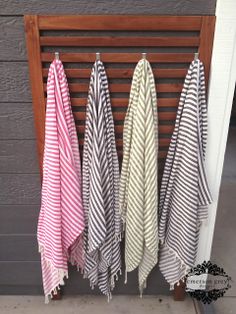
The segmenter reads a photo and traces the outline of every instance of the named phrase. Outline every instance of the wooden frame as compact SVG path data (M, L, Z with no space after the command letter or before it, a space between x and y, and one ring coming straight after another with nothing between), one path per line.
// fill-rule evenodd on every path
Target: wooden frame
M127 47L140 47L140 53L134 52L107 52L101 53L101 58L104 63L115 63L117 67L108 67L107 72L109 79L130 80L134 69L134 64L138 62L145 47L154 49L163 48L176 48L181 47L194 49L199 52L199 58L203 61L205 68L206 83L208 83L215 22L215 16L158 16L112 15L98 16L94 15L82 16L46 16L26 15L25 20L25 26L33 104L40 169L42 175L42 170L44 143L44 134L46 86L45 81L48 69L45 65L53 60L54 56L53 52L44 51L44 49L56 46L58 51L63 48L73 47L98 48L106 47L114 48L118 51ZM161 174L173 129L179 97L182 87L182 83L156 83L158 97L160 148L159 157ZM149 52L147 57L150 62L170 66L154 68L154 76L159 79L183 80L186 74L187 68L194 56L193 52L157 52ZM109 85L114 113L115 129L117 138L116 142L119 155L122 156L122 136L123 128L122 124L125 114L125 108L128 103L128 96L112 97L113 93L128 93L130 89L130 82L125 84L118 82ZM86 98L83 94L88 91L88 83L69 82L69 86L72 97L71 101L77 128L79 135L83 134L85 114ZM95 52L85 52L60 52L60 58L65 65L69 63L91 63L95 62ZM66 74L69 79L89 79L91 67L84 68L66 67ZM64 33L60 36L41 34L45 32L75 31L76 35L65 36ZM182 286L175 288L176 299L180 300L184 295ZM84 36L80 34L84 31L93 33L92 35ZM166 32L165 36L156 35L155 32ZM185 66L169 68L174 64L186 65ZM115 36L103 34L108 31L112 31ZM83 138L79 137L81 148L83 144ZM165 93L171 94L167 97L160 97ZM102 33L95 36L93 32ZM123 33L119 36L115 35L119 32ZM176 32L175 36L169 32ZM130 36L125 36L128 31ZM142 33L137 36L136 32ZM79 93L83 95L78 98ZM193 35L194 31L197 35Z

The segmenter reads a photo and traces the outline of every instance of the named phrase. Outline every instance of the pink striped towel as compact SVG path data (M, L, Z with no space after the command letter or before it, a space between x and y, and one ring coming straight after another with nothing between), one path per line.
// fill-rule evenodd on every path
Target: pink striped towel
M41 260L43 283L46 304L49 300L49 297L59 289L59 285L64 285L64 277L68 278L68 260L79 268L83 268L83 238L82 234L84 229L84 213L82 205L81 190L81 169L78 140L70 102L68 85L63 66L60 60L54 60L50 66L49 70L47 86L47 102L45 132L45 141L43 171L42 198L41 207L38 224L38 238L39 250L41 253Z

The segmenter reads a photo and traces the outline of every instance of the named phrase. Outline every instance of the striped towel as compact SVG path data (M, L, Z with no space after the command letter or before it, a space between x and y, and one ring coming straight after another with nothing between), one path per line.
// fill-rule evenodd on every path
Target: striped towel
M84 277L89 279L91 287L97 285L103 294L107 295L109 301L111 295L111 290L115 287L114 279L118 277L118 272L121 268L120 242L122 229L118 203L119 171L119 166L115 140L114 125L108 88L108 83L104 67L102 61L96 61L92 69L87 106L85 132L82 175L83 187L83 201L85 212L85 230L84 234L85 252L85 260Z
M204 160L206 148L207 132L207 108L205 96L205 87L204 70L202 62L196 60L191 63L184 84L180 99L176 122L169 149L165 165L160 194L160 206L159 237L162 243L160 251L159 263L160 269L165 278L170 285L170 289L173 289L175 283L179 284L180 279L184 280L184 277L189 269L194 265L197 252L200 222L207 217L207 205L211 203L211 198L204 168Z
M158 153L157 136L157 103L155 85L153 74L149 62L144 59L138 62L134 72L131 89L128 109L124 123L123 148L123 159L120 183L120 208L124 222L126 223L125 230L125 254L126 274L138 267L139 275L139 286L141 295L146 285L146 281L150 272L157 262L158 244L157 218L158 206L158 184L157 175L158 171L157 162Z
M45 142L43 168L42 199L41 207L38 224L38 237L39 249L41 253L41 260L44 291L47 303L52 292L56 293L56 288L64 284L64 278L68 276L68 260L79 267L83 267L82 253L83 251L82 234L84 227L84 216L81 195L81 171L78 140L73 117L71 109L68 85L63 66L60 60L54 60L50 66L48 75L47 88L47 102L45 132Z

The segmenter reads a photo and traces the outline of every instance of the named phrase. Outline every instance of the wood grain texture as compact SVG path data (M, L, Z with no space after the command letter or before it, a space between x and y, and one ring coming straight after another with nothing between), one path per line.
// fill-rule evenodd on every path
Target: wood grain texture
M193 53L148 53L148 58L149 62L164 63L188 63L192 61L193 57ZM101 58L103 62L122 63L137 63L140 59L140 53L125 53L119 52L121 53L101 53ZM94 63L95 59L95 53L60 53L60 58L62 62L85 62ZM41 54L41 60L44 62L49 62L53 60L55 54L46 52Z
M79 0L68 1L60 0L55 1L47 0L42 1L34 0L5 0L0 2L0 11L2 15L37 14L116 14L138 14L145 15L143 14L184 15L194 15L198 14L213 15L215 12L215 8L216 0L183 0L179 1L173 0L147 0L143 1L137 0L93 0L95 1Z
M174 300L177 301L184 301L184 300L186 296L186 291L185 293L186 285L186 284L181 281L180 282L179 286L175 284L174 289Z
M161 183L161 178L163 173L165 160L168 152L168 145L164 146L159 146L158 159L158 169L159 167L158 174L159 180ZM117 147L117 152L120 164L121 166L123 154L122 146L121 148L118 144ZM83 139L80 139L79 141L80 151L81 157L83 153ZM169 141L170 143L170 139L169 137Z
M182 90L183 84L174 83L172 84L158 84L156 85L156 89L157 93L162 93L166 92L173 93L180 93ZM109 89L110 93L129 93L131 86L131 84L109 84ZM86 93L88 92L89 84L83 83L69 83L69 89L71 93L74 92L82 92ZM44 89L45 93L47 89L47 86L45 82L44 84Z
M29 262L25 261L2 261L0 264L0 275L1 279L0 292L1 292L7 287L11 288L10 291L14 291L13 289L14 285L16 290L20 294L21 289L15 287L22 285L23 286L41 286L42 284L41 263L38 261L33 262L33 261Z
M20 234L14 235L4 235L0 234L0 249L1 253L0 256L0 261L9 261L7 260L14 261L38 261L40 260L40 256L38 252L38 247L37 242L36 235L18 235Z
M0 187L1 185L0 194L0 204L9 205L18 205L16 204L22 205L26 204L27 205L36 205L40 204L40 178L39 174L0 174Z
M183 78L185 77L187 72L187 68L179 69L175 69L168 68L164 69L153 69L153 73L156 78ZM106 71L107 76L109 79L118 78L132 78L134 70L133 68L118 69L116 68L110 69L112 68L107 68ZM91 74L91 69L84 69L80 68L82 69L65 69L65 71L67 78L85 78L89 79ZM43 68L43 77L47 77L48 73L48 69L47 68Z
M24 36L24 30L23 21L22 17L18 17L12 16L14 17L0 17L1 40L0 41L0 60L9 61L15 61L26 60L26 50Z
M143 31L180 30L199 30L201 26L201 16L186 16L182 17L174 16L159 16L127 15L85 15L69 16L63 15L59 16L48 16L47 18L39 16L39 29L42 30L46 29L47 30L111 30L137 31L139 30Z
M63 47L68 45L77 46L103 46L115 48L125 45L137 45L138 37L118 37L109 35L105 36L104 31L139 31L143 32L148 31L200 31L203 24L204 17L198 16L186 17L188 16L130 16L126 15L80 16L71 16L37 16L38 28L41 30L50 30L54 32L57 30L103 31L102 35L97 37L78 36L66 37L62 34L61 38L55 35L38 37L39 33L37 30L37 39L42 46L55 45L59 42L59 46ZM122 64L122 69L108 69L112 78L132 78L132 73L130 66L125 67L126 64L135 63L140 59L140 53L126 52L101 52L101 59L105 62ZM193 58L193 54L184 52L178 53L161 52L154 53L152 52L148 54L148 60L152 63L162 63L166 64L179 63L189 64ZM180 78L180 71L182 71L181 78L184 78L183 69L173 70L173 75L169 77L171 69L167 72L163 69L164 78L168 78L168 83L163 83L159 81L156 87L157 93L168 93L169 98L172 92L175 99L182 90L182 83L170 83L175 77ZM95 54L90 52L60 52L60 58L63 63L93 63L95 59ZM178 42L178 37L172 37L165 36L160 40L160 44L169 47L181 44L188 45L199 45L199 37L193 38L188 42L188 36L184 40L181 35ZM69 81L69 88L74 97L79 93L87 94L88 90L88 83ZM110 93L129 93L130 89L130 83L117 83L113 81L109 85ZM70 78L76 78L89 79L89 69L82 69L81 76L75 77L79 73L79 69L71 68L66 70ZM164 121L173 124L176 116L175 112L159 112L159 121ZM123 122L126 113L117 106L113 114L115 122ZM74 112L74 116L79 125L83 125L85 120L85 114L84 110ZM54 53L48 52L41 52L40 57L42 62L51 62L54 57ZM151 43L151 46L156 45L155 37L140 38L141 45L146 45L148 39ZM122 141L118 138L116 142L119 149L118 154L122 156ZM47 69L43 69L42 74L45 78L47 74ZM77 99L77 104L83 106L82 100ZM46 92L46 83L44 83L44 92ZM165 158L164 153L158 158ZM31 18L25 16L26 20ZM81 138L79 143L83 144ZM33 106L37 109L37 104ZM42 158L40 158L42 168Z
M1 76L0 103L0 136L7 140L16 139L32 139L36 136L32 130L32 121L31 96L28 75L28 64L24 62L13 62L26 60L24 37L22 26L23 22L22 16L15 16L16 15L30 12L32 14L95 14L170 14L214 14L215 0L206 1L186 0L177 1L173 0L145 1L96 1L96 5L92 1L82 0L68 1L60 0L53 2L49 0L40 1L32 0L9 0L0 2L0 14L13 16L0 16L1 29L5 32L1 34L0 47L1 61L11 61L0 63ZM0 206L0 233L12 234L34 233L37 221L40 199L40 180L38 174L12 174L0 174L0 203L5 204ZM17 262L8 261L0 262L0 294L22 293L29 294L42 294L40 263L27 261ZM86 282L73 270L70 274L70 278L65 288L65 294L90 293L97 293L96 289L92 291ZM169 294L169 288L157 269L155 269L149 279L146 294ZM134 271L130 276L127 286L123 284L123 279L119 279L117 293L126 294L137 293L137 275ZM162 69L156 68L156 78L183 78L187 69ZM127 69L112 69L108 76L112 78L131 78L133 70L131 66ZM90 70L71 69L69 77L73 78L88 78ZM177 97L167 99L159 99L158 107L176 107L178 103ZM26 164L22 163L22 170L20 163L13 165L14 159L9 159L8 171L26 171ZM86 98L74 98L72 103L76 110L81 110L86 104ZM128 99L115 99L112 106L116 109L127 107ZM35 154L35 148L31 152L28 145L26 149L25 159L31 163L32 159ZM171 132L172 125L161 125L163 132ZM36 165L30 164L30 173L39 170ZM22 152L17 144L17 155L22 159ZM9 153L13 147L9 141L6 148ZM32 248L25 246L25 250L32 252ZM121 132L123 125L115 127ZM4 22L8 26L4 28ZM27 259L30 259L26 251ZM7 28L11 25L11 29Z
M177 107L179 102L179 98L157 98L158 107L160 108L165 107ZM126 98L111 98L111 102L112 108L117 108L115 107L122 108L126 108L128 105L128 101L129 101L128 97ZM87 102L87 98L71 98L71 102L73 107L86 107Z
M27 62L0 62L0 71L1 75L0 80L0 103L15 102L30 102L32 98L31 97L31 92L30 88L28 70L28 66Z
M30 78L32 90L34 90L34 93L32 93L33 102L34 118L35 126L37 137L37 146L40 172L42 176L42 166L43 160L44 144L45 130L43 121L45 121L45 105L43 86L42 70L40 56L39 34L38 23L38 16L25 16L24 20L25 22L25 27L27 48L29 61L29 68Z
M167 134L172 135L174 128L174 124L172 125L159 125L158 128L159 133L163 134ZM118 134L123 135L123 125L115 125L115 133ZM77 130L79 135L81 135L83 134L85 130L85 126L83 125L76 125ZM161 143L163 143L162 140ZM163 144L162 146L164 146ZM165 145L165 142L164 143Z
M163 138L159 138L159 148L162 150L163 150L168 147L170 143L171 137L169 136L170 137ZM122 151L123 141L122 139L116 139L117 150L120 151ZM80 141L80 145L83 145L84 144L84 140L82 139L78 140ZM161 151L159 152L160 154L161 152ZM82 150L81 151L82 153Z
M0 103L0 139L7 139L11 140L20 139L35 139L35 132L33 120L33 116L32 103L20 103Z
M177 37L156 37L158 36L152 37L140 37L129 37L129 41L126 37L115 36L99 37L77 37L72 36L64 37L60 36L59 38L51 36L40 37L40 46L66 46L79 47L83 46L88 47L111 47L109 46L116 47L176 47L197 47L199 44L199 37Z
M39 212L39 205L0 205L0 234L31 234L36 233L37 227L37 223Z
M159 111L158 116L159 121L166 120L166 121L170 121L175 120L176 116L176 112L160 112ZM113 116L115 121L124 121L126 114L126 112L113 112ZM85 121L86 113L84 112L73 112L73 114L76 120Z
M11 174L18 173L16 174L23 173L28 173L32 174L35 173L39 173L38 167L37 156L36 144L36 140L0 140L0 173L13 173Z
M200 37L199 59L202 61L204 65L205 72L206 88L208 85L210 67L212 51L213 41L214 37L215 21L215 17L205 17L202 19L202 23Z

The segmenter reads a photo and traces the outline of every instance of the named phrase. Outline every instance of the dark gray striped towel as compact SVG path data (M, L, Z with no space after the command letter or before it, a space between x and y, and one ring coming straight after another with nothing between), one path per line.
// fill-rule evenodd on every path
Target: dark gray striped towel
M207 217L207 207L212 202L204 167L204 161L206 148L207 132L207 108L205 96L205 87L204 68L202 62L196 60L191 63L184 84L180 99L175 126L170 145L165 165L160 194L160 202L159 211L160 215L159 226L159 236L161 243L159 262L160 270L170 285L171 290L174 288L174 284L183 279L188 269L194 265L196 257L198 244L200 222Z
M85 259L84 276L89 279L92 287L97 285L103 294L107 295L109 300L111 295L111 291L115 285L114 280L121 268L120 242L121 234L121 221L118 204L119 168L115 139L114 124L112 113L107 79L104 67L102 61L96 61L93 67L91 75L87 107L84 144L82 173L83 187L83 202L85 213L85 230L84 234L85 250Z

